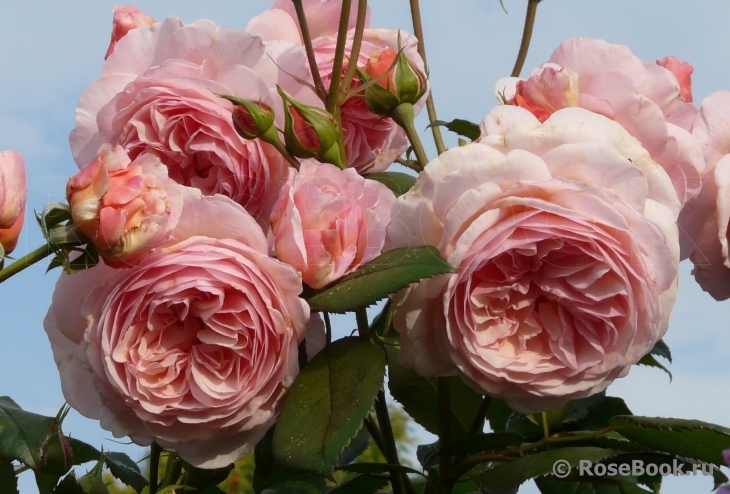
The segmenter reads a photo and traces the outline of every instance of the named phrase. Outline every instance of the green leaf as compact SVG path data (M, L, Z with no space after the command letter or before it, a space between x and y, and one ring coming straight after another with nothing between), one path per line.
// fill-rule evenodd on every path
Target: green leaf
M636 365L640 365L658 368L662 370L667 373L669 377L671 382L673 377L671 372L667 368L667 367L662 364L650 353L646 355L639 360Z
M386 186L394 193L396 197L403 195L415 184L416 177L402 172L375 172L364 175L364 178L378 181Z
M139 492L148 485L148 481L142 474L138 465L126 454L117 452L106 453L105 462L113 476L125 484L130 486Z
M331 287L308 299L311 309L341 313L368 306L409 285L422 279L441 274L454 272L454 268L442 259L437 249L429 246L396 249L385 253L361 267L354 272L338 281Z
M535 477L535 483L541 494L578 494L578 490L581 486L580 482L567 481L558 479L552 476ZM590 491L592 493L592 487Z
M271 449L271 444L274 430L273 428L266 432L264 437L256 446L254 450L254 472L252 484L254 491L258 494L267 489L286 482L299 481L307 482L324 491L326 486L326 480L323 476L312 474L307 472L295 471L288 469L276 463L273 457L273 453Z
M17 460L34 469L42 468L43 462L43 454L58 426L58 420L54 417L47 417L25 411L10 398L5 396L0 398L0 458Z
M109 494L109 491L102 477L103 466L103 462L99 461L92 470L78 480L78 482L82 487L85 494Z
M17 478L15 475L13 464L10 460L0 460L0 494L17 494Z
M389 375L388 386L391 394L395 400L399 402L411 417L428 431L434 434L438 434L438 403L437 380L433 378L425 378L418 375L415 371L401 367L399 363L397 353L398 349L393 347L386 347L389 362L388 371ZM451 393L451 408L453 415L450 421L452 425L452 437L457 440L466 436L482 404L482 396L468 386L457 376L447 377L450 383Z
M387 478L368 475L358 475L329 490L326 494L374 494L380 489L385 487L389 482Z
M368 449L371 443L371 437L366 427L362 427L356 436L351 441L349 445L345 449L337 462L337 466L341 466L349 464L353 462Z
M537 425L529 419L526 415L519 413L514 413L509 419L506 427L506 431L518 434L528 441L535 441L541 439L544 434L543 428Z
M216 485L227 479L234 467L233 463L225 467L214 469L206 469L196 468L186 462L182 461L185 472L184 482L184 486L199 489L211 485Z
M663 340L659 340L654 346L650 352L650 354L662 357L669 361L671 364L672 360L671 352L668 346Z
M39 494L51 494L61 479L61 475L54 473L49 473L37 470L33 470Z
M64 268L68 274L73 274L79 271L91 268L95 266L99 263L99 256L97 250L93 245L89 245L80 256L70 261Z
M720 466L725 464L722 455L723 450L730 448L730 429L718 425L692 420L630 416L618 416L609 420L609 424L616 428L621 435L635 442L659 451L714 464Z
M564 425L564 429L571 430L599 430L604 428L609 424L609 420L616 416L629 416L633 414L626 405L623 399L616 397L606 397L598 403L591 403L587 415L583 418Z
M58 485L53 491L53 494L85 494L83 488L78 482L73 474L70 474L65 477Z
M435 121L427 127L436 126L444 126L449 130L457 134L468 138L473 141L479 137L481 132L478 124L462 119L455 119L449 122L438 120Z
M321 494L321 491L314 486L306 482L296 481L292 482L287 482L264 490L261 494Z
M82 441L70 437L66 438L73 453L73 465L80 465L92 461L99 461L102 455L101 452L92 446Z
M409 467L398 464L372 463L352 463L354 464L345 465L337 468L337 470L353 473L368 474L372 474L387 473L391 471L395 471L415 474L423 476L422 472Z
M516 446L520 446L524 441L523 437L515 433L509 432L500 432L496 433L489 433L468 437L459 441L449 444L438 450L437 455L448 455L452 456L456 455L477 453L489 451L495 449L501 449Z
M572 469L582 460L588 460L594 463L617 453L613 450L587 447L567 447L558 449L544 451L527 456L508 463L499 464L485 471L478 476L478 483L487 489L504 490L515 489L527 480L552 473L554 464L559 460L566 462Z
M385 370L385 356L381 350L368 341L357 337L339 339L325 347L303 369L292 385L273 433L272 448L273 456L277 462L289 468L309 471L331 477L333 466L359 430L383 382Z
M490 403L487 413L487 418L490 428L495 432L505 432L507 424L510 417L514 412L504 401L493 398Z

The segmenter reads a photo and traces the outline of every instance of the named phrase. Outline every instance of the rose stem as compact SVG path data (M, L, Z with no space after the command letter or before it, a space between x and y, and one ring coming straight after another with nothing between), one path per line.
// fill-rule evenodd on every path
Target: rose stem
M374 421L371 415L367 415L369 416L364 419L364 423L373 440L378 448L385 457L385 448L383 438L380 430L377 425Z
M0 282L4 281L28 267L34 264L52 254L53 251L49 243L38 248L17 260L8 266L0 270Z
M346 72L341 84L341 91L343 95L348 92L356 71L365 25L367 9L367 0L359 0L354 37Z
M279 141L270 142L275 148L287 161L294 169L298 171L300 166L299 162L297 161L295 157L291 155L284 145Z
M291 0L294 5L302 36L302 40L304 45L312 74L315 88L319 97L324 100L327 94L320 74L318 68L315 55L313 49L312 41L303 6L302 0Z
M348 31L350 13L352 0L343 0L342 5L334 57L332 73L330 85L325 107L331 114L340 113L335 110L339 103L339 94L343 63Z
M542 422L543 427L544 439L549 439L549 427L548 420L546 412L541 412Z
M426 67L427 74L428 68L425 49L425 41L421 17L419 0L410 0L410 7L414 32L418 42L418 51ZM427 111L435 144L438 155L444 153L446 149L440 129L440 127L432 124L438 119L433 98L433 89L432 87L426 102Z
M536 16L537 7L541 0L528 0L528 3L521 43L515 64L511 74L512 77L519 77L523 67L529 48Z
M368 318L367 317L367 313L365 308L359 308L355 310L357 326L360 337L367 339L369 339L370 335Z
M469 435L475 435L479 434L483 432L484 425L487 413L492 400L490 396L486 395L483 398L482 403L469 430Z
M451 424L453 415L451 409L451 389L449 381L444 377L437 377L438 406L438 425L439 447L441 448L447 445L451 442ZM448 478L451 468L451 458L447 455L442 455L439 460L439 481L438 483L441 488L436 492L451 492L450 486L446 479Z
M149 469L150 467L149 480L149 494L156 494L158 486L158 477L159 461L162 448L154 441L151 446L150 460Z
M329 314L330 313L325 311L323 313L326 331L326 343L327 347L330 343L331 345L332 333L332 329Z
M388 464L395 465L400 465L398 457L395 440L392 429L384 391L380 389L375 402L375 409L380 429L382 433L385 450L383 453ZM404 480L405 475L396 470L390 470L390 479L393 489L393 494L406 494Z
M413 148L419 167L419 171L423 169L429 160L421 141L415 128L414 123L414 111L413 106L409 103L401 103L392 111L390 116L399 126L403 128Z
M182 463L179 458L175 454L169 453L167 457L166 469L165 474L163 481L163 487L171 486L176 484L182 472Z

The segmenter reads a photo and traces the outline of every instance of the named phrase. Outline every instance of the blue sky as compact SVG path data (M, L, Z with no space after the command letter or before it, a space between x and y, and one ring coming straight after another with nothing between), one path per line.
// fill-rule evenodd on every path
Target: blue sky
M46 202L62 200L67 179L76 170L66 140L74 124L74 108L83 89L98 76L109 40L111 11L116 2L105 0L32 0L28 2L1 2L0 16L0 150L15 149L25 157L28 171L29 210L40 210ZM671 54L694 64L694 93L697 104L713 91L730 88L730 4L725 0L545 0L540 4L531 51L525 66L525 73L548 58L553 49L566 38L588 36L628 45L641 59L652 61ZM730 426L730 396L725 392L730 375L728 363L730 302L718 303L700 290L690 275L691 265L681 264L680 292L666 339L674 354L673 383L658 370L639 368L609 388L609 394L622 396L636 414L700 419ZM491 89L498 78L509 75L519 43L526 0L503 0L509 14L503 12L497 0L422 1L432 86L441 119L464 118L478 122L495 103ZM0 286L0 395L9 395L25 408L39 413L54 414L63 403L58 376L42 325L58 271L44 275L45 265L38 265ZM158 20L174 14L189 23L204 16L226 27L243 28L250 17L270 7L270 0L219 0L205 4L197 1L145 0L136 4ZM97 423L72 413L64 426L67 433L106 449L125 450L138 459L141 448L115 445ZM372 0L373 27L411 29L407 0ZM665 482L665 494L677 494L711 489L708 478L669 478ZM21 256L41 244L41 236L31 216L15 254ZM30 474L23 475L22 494L36 492ZM519 492L532 494L538 491L528 484ZM351 324L346 320L340 326L341 332L349 332Z

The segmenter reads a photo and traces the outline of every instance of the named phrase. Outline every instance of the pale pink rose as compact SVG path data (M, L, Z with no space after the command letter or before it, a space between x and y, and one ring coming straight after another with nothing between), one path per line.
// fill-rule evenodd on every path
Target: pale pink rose
M694 69L690 63L686 62L682 62L677 58L673 56L667 56L661 60L657 60L657 64L669 70L676 78L680 86L680 96L683 101L690 103L693 101L691 76L694 71Z
M93 160L101 144L121 145L133 160L142 153L156 154L169 170L169 176L180 184L198 188L206 194L220 193L233 199L262 221L268 217L288 166L280 154L271 146L258 140L245 140L236 133L232 121L232 104L216 94L227 94L280 107L280 100L275 90L277 83L288 87L293 80L284 70L298 77L307 77L305 58L300 45L278 43L267 49L260 39L243 32L220 27L205 19L186 25L176 18L169 18L162 22L134 29L121 39L103 67L101 78L92 83L82 96L76 113L76 127L69 136L74 157L80 167Z
M730 206L730 91L719 91L705 98L693 126L693 135L697 137L702 145L707 164L707 170L703 176L702 190L699 196L686 204L679 217L679 228L686 233L681 239L685 241L683 252L687 252L695 266L693 273L700 286L718 301L730 298L730 255L729 250Z
M612 119L619 123L648 150L652 158L664 167L674 183L677 196L682 204L699 194L702 174L705 168L701 150L695 138L689 133L696 108L681 97L687 86L682 86L674 72L657 64L640 61L627 47L608 43L601 40L584 38L567 40L555 50L547 63L536 68L529 79L506 78L496 82L495 91L502 102L502 94L509 104L525 107L543 121L560 108L579 106Z
M401 336L400 362L426 377L457 373L478 391L503 399L516 410L526 412L543 411L604 390L615 378L622 377L665 334L676 293L679 252L675 221L679 206L668 175L619 124L580 108L560 109L542 124L524 108L500 105L485 117L481 142L449 150L428 164L410 192L398 198L393 208L385 249L433 244L458 272L425 280L394 296L394 324Z
M174 235L175 239L198 234L156 250L136 266L118 271L102 264L73 275L60 276L44 325L59 369L64 397L70 405L87 417L100 420L101 426L117 437L128 436L138 444L157 443L178 452L183 459L201 468L216 468L230 464L253 447L277 418L284 395L298 373L298 344L302 342L309 315L307 303L297 295L302 291L301 276L292 268L266 255L266 239L259 225L239 205L220 195L203 197L198 191L188 189L183 217Z
M15 151L0 152L0 244L3 252L0 252L0 258L9 253L16 247L24 220L25 207L27 198L26 177L26 172L23 158Z
M394 160L408 148L409 144L404 131L390 119L375 114L367 106L361 94L345 101L341 108L341 115L348 165L361 173L382 171L392 164ZM327 89L331 83L339 17L341 9L341 1L327 1L311 0L304 2L306 16L314 22L313 46L319 72ZM300 40L299 27L291 2L287 0L276 1L272 9L251 20L245 30L260 37L266 41L280 40L295 41ZM398 31L366 28L363 35L363 40L358 57L358 66L365 67L371 57L389 50L398 50ZM425 66L417 50L416 38L400 30L401 45L407 58L412 61L421 72L425 73ZM351 28L346 45L345 56L350 57L354 32ZM424 106L427 92L414 107L417 115ZM356 77L350 88L355 88L360 84ZM354 16L349 27L354 28ZM316 103L310 99L306 103ZM343 74L346 68L344 63Z
M303 162L298 173L292 170L271 216L275 251L278 259L293 266L302 273L303 281L312 288L321 288L346 275L381 254L385 239L386 227L390 220L390 211L396 197L386 186L373 180L364 179L353 169L342 170L330 164L320 164L312 160Z
M138 8L133 6L116 6L113 11L113 17L111 39L108 49L105 55L105 60L112 54L118 41L126 35L130 30L143 26L149 26L155 23L154 19L148 16Z
M119 267L135 263L169 238L181 215L183 203L180 186L168 177L167 169L154 154L142 153L133 162L119 144L114 149L106 143L101 148L97 157L69 180L65 189L74 223L94 244L108 265Z

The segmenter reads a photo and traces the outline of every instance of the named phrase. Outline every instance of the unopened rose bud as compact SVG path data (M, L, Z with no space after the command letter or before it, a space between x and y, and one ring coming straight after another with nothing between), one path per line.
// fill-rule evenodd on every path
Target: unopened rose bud
M300 158L314 158L323 163L330 163L342 168L346 168L344 157L344 151L340 137L340 130L333 116L324 109L313 106L305 105L294 100L285 91L278 89L284 101L285 119L285 127L284 134L286 146L291 154Z
M148 16L138 8L133 6L116 6L113 12L113 21L111 39L108 49L105 55L105 59L109 57L113 52L117 42L133 29L143 26L149 26L155 23L154 19Z
M26 173L23 158L15 151L0 152L0 243L4 252L0 257L11 252L16 246L22 228L27 197L26 180Z
M235 129L238 134L245 139L254 139L259 138L266 142L274 144L279 142L278 130L275 125L275 115L273 109L268 105L260 101L247 100L229 95L218 95L221 97L233 103L232 120Z
M403 52L398 53L389 47L381 52L373 54L363 69L357 69L361 82L365 83L375 80L375 84L368 86L364 91L364 98L370 109L379 115L390 116L393 110L403 103L416 104L425 93L427 88L426 76L408 59Z
M669 70L677 79L680 89L679 97L686 103L692 103L693 99L692 94L692 87L691 76L695 70L689 62L682 62L677 58L673 56L667 56L661 60L657 60L657 64Z
M182 207L182 198L177 184L167 177L167 170L157 157L151 154L142 154L132 162L120 145L113 149L107 145L101 148L97 158L70 179L66 189L73 222L95 245L107 264L115 267L134 264L152 249L166 240L179 220Z

